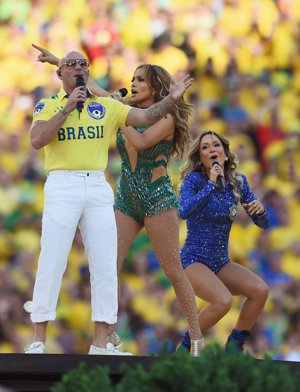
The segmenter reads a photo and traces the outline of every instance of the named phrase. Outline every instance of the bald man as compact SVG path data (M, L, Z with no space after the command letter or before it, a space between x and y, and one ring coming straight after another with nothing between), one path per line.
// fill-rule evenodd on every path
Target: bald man
M112 136L120 126L150 125L161 119L182 96L193 80L187 75L178 83L172 82L169 96L147 109L133 108L109 97L99 97L92 94L86 87L89 74L89 62L81 53L73 51L68 53L60 60L57 74L62 83L62 87L58 94L41 100L35 107L30 133L31 143L35 149L44 149L45 160L44 165L47 176L44 191L44 207L42 223L41 249L33 295L31 319L34 324L33 342L24 350L27 354L41 354L46 352L46 332L48 321L55 320L59 292L77 227L79 227L83 241L91 275L91 318L95 325L95 331L89 354L100 355L131 355L131 353L119 351L117 347L107 341L109 325L117 323L118 297L116 258L117 254L117 235L113 203L114 197L113 192L104 175L104 171L107 165L109 147Z

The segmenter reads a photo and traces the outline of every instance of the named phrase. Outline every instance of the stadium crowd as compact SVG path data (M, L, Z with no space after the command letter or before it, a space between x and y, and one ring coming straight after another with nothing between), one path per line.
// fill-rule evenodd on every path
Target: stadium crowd
M297 0L156 0L16 0L2 0L0 6L1 73L0 98L0 353L22 352L32 333L30 319L23 309L23 303L31 298L39 250L44 178L42 153L31 148L28 133L34 105L41 98L52 94L60 87L54 67L37 62L37 51L30 45L35 42L61 57L68 49L85 52L90 61L90 73L99 85L110 91L125 87L130 91L130 78L134 69L143 62L161 65L178 78L184 72L190 73L195 80L186 97L195 107L192 125L193 135L208 128L228 137L233 150L238 154L240 171L246 174L258 199L262 200L272 218L270 227L266 232L250 224L249 216L241 210L231 231L230 252L232 259L258 273L270 286L270 295L264 311L253 331L246 350L261 358L266 352L274 358L300 361L300 78L300 6ZM122 275L122 288L118 330L126 349L138 356L159 352L165 344L172 351L187 325L170 284L161 271L146 235L143 231L134 243L127 257ZM91 338L89 273L79 232L75 238L61 292L57 321L49 326L48 351L59 353L87 353ZM237 299L231 312L212 329L206 339L207 343L214 341L223 344L231 328L241 303ZM115 189L120 173L120 157L112 144L106 176ZM178 190L181 161L175 159L171 166L171 175ZM185 224L181 221L180 240L182 245L186 236Z

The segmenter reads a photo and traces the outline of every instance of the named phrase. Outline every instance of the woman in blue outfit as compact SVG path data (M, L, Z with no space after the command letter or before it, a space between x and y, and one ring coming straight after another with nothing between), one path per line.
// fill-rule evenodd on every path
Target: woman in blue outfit
M237 159L235 154L230 151L229 142L223 137L214 132L208 131L199 135L192 144L187 154L187 160L181 172L182 180L179 198L179 209L180 217L186 220L187 228L187 235L185 243L181 251L182 264L192 284L196 295L209 304L199 312L199 320L200 328L203 333L216 324L230 309L232 305L232 297L237 295L245 297L245 301L241 309L236 325L229 336L225 346L227 351L234 352L243 350L243 345L264 306L268 296L268 287L262 279L248 269L236 263L230 261L228 254L229 233L237 212L237 206L240 202L254 223L265 230L269 224L269 218L262 203L256 199L250 188L246 176L237 172ZM189 348L190 342L189 334L187 331L181 343L185 348Z

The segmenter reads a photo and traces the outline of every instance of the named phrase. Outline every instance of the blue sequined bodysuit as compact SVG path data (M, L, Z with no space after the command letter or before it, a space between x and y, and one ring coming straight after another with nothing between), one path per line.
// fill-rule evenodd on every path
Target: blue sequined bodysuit
M178 207L177 199L174 191L173 186L167 171L167 165L171 155L173 143L172 141L163 140L152 147L143 151L137 152L137 161L134 171L132 169L125 144L125 140L121 131L119 131L117 137L117 146L122 162L121 176L120 181L115 199L115 208L132 217L138 222L143 224L145 216L152 216L168 209ZM152 176L153 170L158 167L166 167L166 175L160 177L156 180L152 181ZM146 126L138 126L134 128L142 134L148 127ZM158 159L161 155L166 159Z
M184 179L180 188L179 203L179 213L181 218L187 220L187 235L185 243L181 251L181 258L184 269L191 264L197 262L203 263L216 273L226 264L230 262L228 251L228 243L230 230L237 212L237 203L233 191L233 186L227 182L224 193L211 182L207 176L197 172L190 172ZM250 187L247 180L244 175L238 174L242 181L239 186L241 197L240 203L248 203L256 199ZM269 223L269 218L266 213L262 215L253 215L251 218L256 225L262 228L267 228Z

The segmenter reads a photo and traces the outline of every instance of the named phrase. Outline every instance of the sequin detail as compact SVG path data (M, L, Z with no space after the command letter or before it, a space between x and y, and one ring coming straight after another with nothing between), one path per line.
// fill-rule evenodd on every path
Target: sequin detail
M187 220L187 235L185 243L181 251L182 264L184 268L195 262L200 262L206 265L217 274L223 266L230 262L228 251L228 243L230 230L235 217L236 205L237 203L233 192L233 188L231 184L227 183L224 192L209 181L208 177L197 172L191 172L184 179L180 189L179 202L179 213L182 218ZM240 190L242 203L248 203L256 199L244 175L239 174L243 180ZM251 220L258 226L264 228L268 226L269 217L266 213L266 217L254 215Z
M168 209L178 207L176 196L167 169L166 176L159 177L156 181L152 181L152 175L153 169L162 166L166 168L172 152L172 141L163 140L152 147L144 151L137 152L137 161L135 169L132 170L123 135L119 130L117 137L117 147L121 157L122 165L121 176L115 200L115 208L132 217L137 221L143 224L145 216L152 216ZM134 127L138 132L142 133L148 128L145 126ZM161 154L167 159L156 160Z

